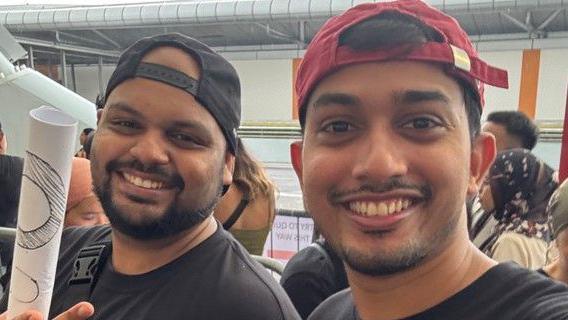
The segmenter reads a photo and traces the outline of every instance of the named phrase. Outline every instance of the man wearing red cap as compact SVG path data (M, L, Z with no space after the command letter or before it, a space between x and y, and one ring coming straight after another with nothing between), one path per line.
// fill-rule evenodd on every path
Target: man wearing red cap
M292 160L302 188L306 207L325 237L344 262L351 287L331 297L313 312L309 319L374 320L393 319L566 319L568 312L568 292L565 286L548 281L543 277L510 263L498 264L484 255L469 241L466 220L466 200L475 194L495 155L495 142L491 135L480 132L480 116L483 104L483 83L507 88L507 72L490 66L480 59L463 31L454 19L419 1L405 1L361 5L329 20L312 40L299 71L297 83L303 139L300 157Z

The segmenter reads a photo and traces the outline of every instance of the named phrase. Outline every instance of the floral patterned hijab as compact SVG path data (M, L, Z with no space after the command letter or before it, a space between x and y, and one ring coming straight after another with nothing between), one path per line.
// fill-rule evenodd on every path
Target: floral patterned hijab
M549 198L557 187L557 183L554 178L554 170L532 154L529 150L521 149L512 149L499 152L494 163L491 168L488 179L495 207L492 213L498 223L493 234L481 248L486 252L490 252L494 244L502 233L510 231L525 235L525 236L538 238L547 242L551 241L551 232L549 226L549 219L546 209Z

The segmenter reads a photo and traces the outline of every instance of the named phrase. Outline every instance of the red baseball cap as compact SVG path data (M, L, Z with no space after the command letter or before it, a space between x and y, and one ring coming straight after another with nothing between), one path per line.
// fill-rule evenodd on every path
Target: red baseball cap
M342 67L351 64L389 60L409 60L440 63L448 66L445 70L450 75L464 80L470 84L472 90L476 95L482 109L484 104L483 93L483 83L502 88L508 88L508 77L506 71L489 65L481 60L465 32L455 19L421 1L415 0L398 0L400 1L361 4L348 10L342 14L328 20L315 36L308 47L297 74L296 89L298 96L298 105L301 111L304 107L311 93L320 80ZM409 52L405 46L399 47L379 48L375 50L356 51L346 46L339 46L340 36L349 28L365 20L379 15L386 12L395 12L413 17L438 33L443 40L439 42L430 41L420 45Z

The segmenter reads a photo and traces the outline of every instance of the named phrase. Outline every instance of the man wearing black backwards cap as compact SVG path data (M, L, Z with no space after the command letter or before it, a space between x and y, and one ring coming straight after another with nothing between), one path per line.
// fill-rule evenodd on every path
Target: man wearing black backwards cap
M236 132L240 119L240 85L236 72L226 60L200 42L179 34L168 34L141 39L123 53L107 87L104 109L99 113L99 125L92 144L91 159L94 188L112 225L85 229L71 229L64 232L55 288L49 318L64 312L61 319L85 319L94 312L94 319L298 319L297 314L284 292L266 271L252 260L244 248L219 226L211 214L225 187L231 185L236 143ZM90 252L79 249L112 239L106 263L103 255L94 254L104 261L100 268L91 268ZM91 247L91 251L98 251L100 247Z
M329 20L312 40L299 70L296 86L299 101L303 140L291 154L302 155L292 161L299 178L307 211L311 213L319 229L344 262L351 287L332 296L317 308L309 318L314 320L453 319L568 319L568 288L510 263L498 264L484 255L468 240L465 199L475 194L495 155L495 143L492 136L479 132L479 119L483 104L482 83L507 87L507 73L488 65L479 58L464 32L453 18L419 1L403 0L361 5Z

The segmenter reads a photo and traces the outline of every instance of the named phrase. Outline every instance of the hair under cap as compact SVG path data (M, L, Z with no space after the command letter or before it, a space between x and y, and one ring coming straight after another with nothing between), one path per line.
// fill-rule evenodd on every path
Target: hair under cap
M206 45L190 37L177 33L172 33L143 38L132 45L121 54L117 66L108 83L104 98L106 102L110 94L119 84L128 79L136 77L141 77L165 83L185 91L194 96L212 115L220 127L225 137L230 151L235 154L237 150L236 146L237 130L240 124L241 111L240 96L240 82L235 69L227 60ZM186 52L196 61L200 68L200 79L194 79L179 71L159 64L141 62L144 56L150 51L156 48L168 46L178 48Z
M504 88L508 87L507 71L490 66L480 58L465 32L455 19L435 8L419 0L402 0L390 2L366 3L353 7L342 14L329 19L317 33L308 47L299 69L295 88L298 95L298 105L301 111L304 108L311 93L320 81L333 72L346 65L360 63L393 60L410 60L437 63L449 66L444 70L452 76L465 80L470 85L481 107L484 103L483 94L483 83ZM368 19L379 16L387 12L392 12L412 17L434 31L442 38L442 42L434 41L426 42L407 53L401 54L400 48L378 48L374 50L357 51L341 44L340 38L346 30Z

